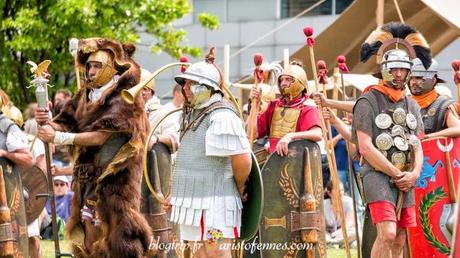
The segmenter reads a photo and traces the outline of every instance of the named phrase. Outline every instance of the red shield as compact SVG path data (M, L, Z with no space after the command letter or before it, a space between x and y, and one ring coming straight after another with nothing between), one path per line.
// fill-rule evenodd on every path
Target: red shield
M417 227L413 228L409 228L409 240L411 249L412 257L418 257L422 258L427 257L448 257L451 250L450 242L452 237L452 229L449 225L448 220L452 218L454 210L453 200L455 199L454 194L449 188L449 181L452 188L456 188L460 170L460 139L444 138L437 138L422 142L424 157L423 168L415 188L415 199ZM449 180L449 169L452 176Z

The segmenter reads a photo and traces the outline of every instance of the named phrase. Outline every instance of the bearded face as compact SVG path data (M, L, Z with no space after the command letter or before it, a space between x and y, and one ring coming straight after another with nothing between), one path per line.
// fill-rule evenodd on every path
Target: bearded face
M436 83L436 79L427 79L421 76L412 76L409 82L409 87L412 95L421 95L432 90L433 90L434 86Z
M401 68L391 68L389 72L382 71L382 75L383 79L387 84L387 85L392 87L396 89L404 89L405 86L409 77L409 69Z

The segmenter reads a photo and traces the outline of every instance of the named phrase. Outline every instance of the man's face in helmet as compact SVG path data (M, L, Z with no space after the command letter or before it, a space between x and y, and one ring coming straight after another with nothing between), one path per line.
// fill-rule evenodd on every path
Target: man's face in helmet
M191 90L191 87L196 84L198 83L192 80L189 80L187 79L184 84L183 87L183 91L185 100L190 103L192 102L193 98L193 94Z
M390 71L394 79L393 80L393 87L397 89L402 89L404 88L406 83L406 79L409 73L409 70L404 68L392 68Z
M87 74L87 78L88 82L94 82L98 73L102 68L102 63L100 62L89 62L86 64Z
M281 93L283 93L283 90L285 90L291 86L291 85L295 80L292 76L286 75L281 75L279 78L279 88Z
M409 87L412 95L420 95L429 91L433 89L436 83L436 79L430 79L426 80L421 76L412 76L409 82ZM428 82L431 85L427 85Z
M142 97L144 101L145 102L146 102L153 97L154 93L150 88L146 87L144 87L142 91Z
M203 84L199 84L198 82L191 80L186 80L183 87L183 92L188 103L190 103L192 107L196 107L202 104L203 104L210 99L211 95L211 88Z
M287 75L281 75L279 79L280 90L281 89L286 88L290 86L291 84L292 83L293 83L295 79L291 76Z

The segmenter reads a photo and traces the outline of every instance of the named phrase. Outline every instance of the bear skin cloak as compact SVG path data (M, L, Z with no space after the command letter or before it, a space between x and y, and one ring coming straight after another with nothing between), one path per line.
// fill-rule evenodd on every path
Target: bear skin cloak
M88 91L85 85L79 91L63 108L61 113L52 121L64 127L65 131L75 133L102 131L112 132L112 136L106 141L105 145L112 139L121 138L126 140L115 146L74 146L73 150L75 159L73 188L75 195L72 204L71 216L67 222L66 229L71 239L76 240L84 228L81 218L81 211L84 199L90 190L95 197L95 208L101 222L101 232L96 243L92 245L91 250L86 250L83 244L74 243L74 253L80 257L143 257L148 250L151 236L151 230L147 222L140 212L140 194L142 175L142 152L148 128L148 121L144 111L143 102L139 93L134 104L128 104L122 100L120 93L124 89L128 89L136 85L140 79L140 66L131 59L135 49L134 45L123 45L118 42L97 38L83 40L79 42L78 65L84 69L85 63L91 53L98 50L110 50L114 55L115 66L121 78L105 91L99 100L91 103L87 100ZM103 157L102 148L109 149L117 149L108 157Z

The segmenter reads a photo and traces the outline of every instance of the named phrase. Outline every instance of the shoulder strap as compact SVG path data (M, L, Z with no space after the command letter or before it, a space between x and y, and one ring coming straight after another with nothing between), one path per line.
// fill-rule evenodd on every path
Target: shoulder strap
M207 107L203 110L185 127L183 131L181 131L180 140L182 139L182 138L188 130L192 129L194 132L202 122L206 116L216 110L221 109L227 109L232 111L238 116L239 116L238 112L229 104L223 101L219 101L214 103Z

